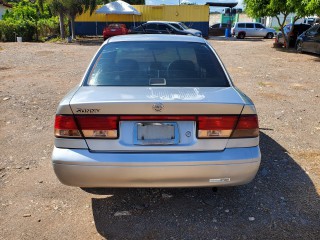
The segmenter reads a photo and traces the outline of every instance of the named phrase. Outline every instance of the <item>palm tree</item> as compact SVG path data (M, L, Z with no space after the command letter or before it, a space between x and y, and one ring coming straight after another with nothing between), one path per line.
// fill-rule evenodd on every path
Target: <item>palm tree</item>
M60 30L60 36L63 40L65 37L65 29L64 20L66 12L66 9L63 0L37 0L37 3L41 11L43 11L44 7L45 2L46 3L50 6L49 7L54 15L58 15L59 16Z
M65 0L64 2L65 8L66 6L66 11L69 17L71 25L71 31L72 39L76 38L75 37L75 18L77 14L81 14L85 11L90 10L90 15L92 14L95 9L97 5L97 1L95 0Z

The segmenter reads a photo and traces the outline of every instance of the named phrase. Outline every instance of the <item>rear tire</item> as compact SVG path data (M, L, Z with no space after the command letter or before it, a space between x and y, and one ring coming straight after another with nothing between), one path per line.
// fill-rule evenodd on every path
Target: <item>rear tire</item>
M240 32L240 34L239 32L237 38L242 39L246 38L245 37L245 33L244 32Z
M274 36L274 34L270 32L271 33L267 33L266 38L268 39L272 39Z

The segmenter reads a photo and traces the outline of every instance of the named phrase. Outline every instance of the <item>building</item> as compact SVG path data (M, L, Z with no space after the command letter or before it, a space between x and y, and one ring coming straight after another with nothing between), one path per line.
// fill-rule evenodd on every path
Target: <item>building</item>
M132 28L148 21L176 21L185 23L188 27L196 29L201 31L204 37L208 36L209 22L209 6L205 5L133 5L133 7L141 13L141 16L133 15L98 14L94 13L91 16L88 11L76 17L75 22L75 29L76 35L102 35L103 28L108 24L113 23L124 23L128 28ZM101 5L96 8L99 9Z

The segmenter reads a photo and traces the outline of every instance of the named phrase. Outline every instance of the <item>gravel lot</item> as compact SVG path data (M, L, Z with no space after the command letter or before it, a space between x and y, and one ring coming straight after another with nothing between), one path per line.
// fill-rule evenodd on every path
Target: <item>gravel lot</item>
M214 46L230 73L236 85L250 96L255 103L259 114L261 131L262 165L254 181L244 186L219 189L216 193L207 188L191 189L107 189L97 192L65 186L59 183L54 174L51 166L50 157L53 146L53 124L56 107L61 98L74 86L79 82L88 64L99 45L95 44L14 43L0 43L0 150L0 239L319 239L320 231L320 100L320 58L314 55L286 52L272 47L273 40L250 39L243 41L224 41L221 37L209 41Z

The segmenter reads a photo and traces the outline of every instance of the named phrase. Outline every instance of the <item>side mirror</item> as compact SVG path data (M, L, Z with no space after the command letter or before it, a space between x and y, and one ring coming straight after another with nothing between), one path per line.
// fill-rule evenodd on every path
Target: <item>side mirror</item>
M166 29L168 33L172 33L173 31L174 30L170 28L166 28Z

